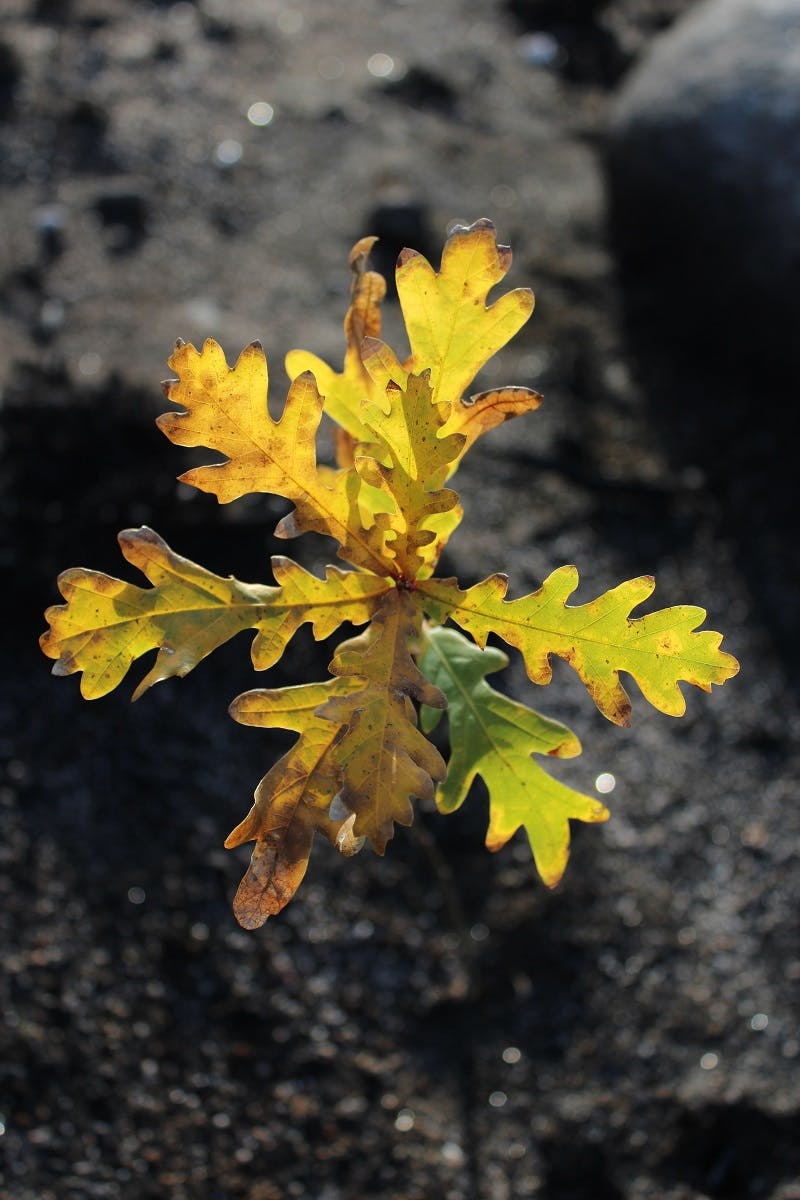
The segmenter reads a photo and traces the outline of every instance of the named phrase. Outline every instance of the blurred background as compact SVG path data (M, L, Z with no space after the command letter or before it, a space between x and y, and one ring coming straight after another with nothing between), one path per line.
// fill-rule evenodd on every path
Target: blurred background
M795 298L800 276L800 13L795 0L178 0L2 0L0 34L0 406L3 619L0 1129L0 1192L11 1200L517 1200L799 1200L798 639ZM521 595L562 562L580 567L579 602L639 573L656 575L658 604L701 603L743 665L740 677L712 695L692 694L681 722L650 711L636 692L631 730L610 727L563 663L541 695L516 661L503 686L578 731L585 754L552 770L584 792L599 784L613 817L606 826L574 828L573 859L557 892L545 892L520 837L495 856L483 850L487 802L483 790L447 819L424 807L380 860L367 851L346 863L320 843L296 901L258 933L242 932L229 910L248 852L221 849L260 779L291 739L234 725L225 714L231 697L255 684L244 637L131 707L133 681L93 705L80 700L77 679L53 680L35 642L60 569L84 564L136 581L115 545L119 529L149 523L181 554L248 581L270 581L271 531L287 506L266 496L223 507L174 481L192 460L154 428L172 341L217 337L231 360L256 337L270 359L274 411L285 397L284 353L299 345L340 363L350 247L360 235L379 234L375 265L389 274L404 244L437 259L449 225L489 216L516 253L508 284L535 288L535 317L478 382L532 385L546 395L542 410L485 437L458 474L467 515L442 564L466 583L504 569ZM265 685L323 678L332 651L304 630ZM310 537L288 549L316 571L331 549ZM397 303L387 302L388 339L402 345Z

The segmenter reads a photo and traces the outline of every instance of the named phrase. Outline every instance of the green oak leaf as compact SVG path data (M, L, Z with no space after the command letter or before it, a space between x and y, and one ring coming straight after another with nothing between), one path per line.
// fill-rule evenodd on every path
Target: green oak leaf
M609 812L599 800L582 794L552 778L531 756L535 754L570 758L580 753L580 743L571 730L494 690L484 677L509 665L506 654L493 646L483 650L453 629L430 626L425 633L426 648L420 664L425 676L447 696L451 754L446 778L437 791L437 806L444 813L455 811L462 805L477 774L482 776L490 793L490 817L486 843L488 850L499 850L521 826L526 830L538 872L547 887L554 887L563 875L568 860L570 839L569 819L600 823L608 818ZM442 714L423 707L420 723L428 733Z

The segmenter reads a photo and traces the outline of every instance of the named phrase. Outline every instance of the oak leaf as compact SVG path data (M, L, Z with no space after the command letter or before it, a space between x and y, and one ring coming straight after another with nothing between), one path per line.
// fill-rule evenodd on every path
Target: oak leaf
M382 600L366 633L341 644L329 668L337 678L359 681L359 687L344 696L337 695L319 708L319 716L346 728L333 754L343 770L341 801L355 816L354 835L367 837L376 851L382 854L393 833L393 822L408 826L414 821L410 798L434 799L434 782L444 778L446 771L440 754L417 727L412 701L440 708L447 707L443 692L429 683L412 658L411 648L419 632L419 617L406 592L398 589Z
M145 589L95 571L77 568L62 573L58 583L66 604L49 608L45 614L51 628L40 638L44 654L57 660L52 672L61 675L82 671L81 692L86 699L100 698L118 686L135 660L153 649L159 649L155 663L133 693L136 700L153 684L174 676L184 676L212 651L243 630L257 630L252 649L253 664L259 671L274 665L301 624L311 621L317 641L329 636L344 620L358 625L368 621L375 606L391 584L380 577L328 567L325 580L318 579L287 558L275 557L272 561L278 587L242 583L233 577L223 578L178 555L152 529L124 530L118 537L124 558L142 571L153 586Z
M438 273L420 253L407 249L401 253L396 274L397 289L411 351L406 367L417 373L428 368L435 401L458 402L481 368L525 325L535 307L533 293L527 288L515 289L487 305L488 294L506 275L512 262L511 248L497 244L495 225L486 219L467 227L455 226L445 244Z
M552 674L550 655L561 657L578 673L601 712L617 725L629 725L632 704L618 676L623 670L634 678L645 698L661 712L679 717L687 706L678 682L685 681L707 691L738 673L738 661L719 649L722 634L706 630L695 632L707 616L704 609L694 606L676 606L634 618L628 614L651 595L656 585L651 577L641 577L621 584L588 603L570 607L566 602L578 586L578 571L571 565L555 570L536 592L515 600L505 600L508 578L497 574L463 591L454 579L423 581L415 593L426 612L439 622L450 617L473 637L482 648L492 632L522 652L529 678L536 684L549 684Z
M312 375L306 372L292 382L281 419L274 422L267 408L268 370L263 350L257 342L245 348L233 368L229 367L220 346L209 338L201 351L180 342L168 363L178 378L163 385L166 397L184 411L166 413L156 420L160 430L175 444L190 447L203 446L225 454L225 462L192 468L179 478L199 490L214 493L222 504L253 492L275 493L294 502L295 510L278 525L277 536L290 537L309 530L331 536L340 543L340 555L354 564L385 575L387 566L372 551L362 529L357 502L360 480L353 468L336 472L318 469L315 438L324 407Z
M565 758L580 754L580 742L568 728L503 695L489 686L484 677L508 665L507 655L493 646L483 650L453 629L428 626L425 639L426 650L420 665L427 678L444 692L448 699L447 717L452 751L445 780L437 789L437 805L444 814L457 810L465 800L476 775L482 775L490 795L490 818L486 841L487 849L498 850L523 826L526 830L539 874L548 887L556 886L564 873L569 855L570 819L592 822L606 821L610 813L598 800L575 791L547 774L530 755L535 754ZM429 731L440 713L422 709L422 727Z
M394 510L385 521L383 553L394 558L402 578L413 579L429 574L435 564L441 525L437 526L432 518L449 517L448 532L455 528L460 512L457 493L443 486L451 463L458 455L464 440L458 435L440 436L450 405L433 403L426 372L419 376L409 375L403 388L391 381L386 388L385 407L367 403L362 406L363 419L372 431L374 442L369 448L372 454L357 459L359 474L374 488L384 491L393 502Z
M459 461L483 434L513 418L535 410L541 405L543 398L540 393L528 387L516 386L507 386L460 397L458 401L453 403L451 413L441 435L460 434L464 440L459 456Z
M358 848L348 819L331 820L328 810L341 784L341 773L331 754L342 728L316 715L317 709L333 696L344 696L353 686L348 680L334 679L324 684L311 684L272 690L260 689L241 694L230 706L230 713L239 723L264 728L286 728L301 734L294 746L276 763L258 785L250 812L224 841L228 850L250 841L256 841L249 867L239 886L233 904L236 919L247 929L257 928L283 908L293 896L305 876L315 831L348 854Z

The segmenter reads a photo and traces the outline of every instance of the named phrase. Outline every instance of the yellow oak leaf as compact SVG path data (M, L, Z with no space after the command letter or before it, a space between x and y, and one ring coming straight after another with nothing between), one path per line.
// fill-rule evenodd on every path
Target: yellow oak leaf
M136 700L157 681L185 675L212 651L244 629L257 630L251 653L255 669L264 670L278 661L294 633L305 621L311 622L316 639L324 639L345 620L359 625L367 621L391 582L373 575L328 567L325 580L318 579L290 560L279 556L271 561L279 587L243 583L232 577L223 578L178 555L151 529L125 530L118 537L124 558L141 570L153 586L146 589L95 571L77 568L62 573L58 583L66 604L50 607L45 614L50 626L40 640L45 655L56 660L52 671L60 676L82 671L81 692L86 699L100 698L118 686L134 661L151 650L159 649L155 663L133 693Z
M168 363L178 378L163 385L167 398L185 411L167 413L158 418L157 425L171 441L182 446L203 446L223 453L228 461L191 469L180 477L182 481L214 495L224 504L250 492L271 492L293 501L296 509L280 523L276 533L284 538L309 531L330 535L340 543L340 555L352 563L383 575L388 570L363 535L358 506L360 479L354 469L333 472L317 468L315 439L324 406L311 373L304 373L292 382L281 419L273 421L267 407L268 370L263 350L257 342L245 348L231 369L218 343L208 338L201 351L180 342Z
M629 725L631 704L618 676L622 670L633 676L646 700L667 715L681 716L687 707L678 682L685 681L707 691L738 673L737 659L719 649L722 635L706 630L695 632L706 616L706 611L696 606L675 606L632 619L629 612L651 595L656 585L650 576L624 582L589 603L571 607L565 603L578 586L578 571L571 565L555 570L537 591L519 599L505 601L508 579L499 573L463 591L454 579L421 581L414 595L427 613L439 622L451 617L483 647L492 632L522 652L529 678L538 685L551 682L550 655L555 654L565 660L579 675L602 714L618 725Z
M368 448L376 457L365 456L356 460L359 472L368 484L385 492L394 502L395 510L385 522L383 553L394 557L402 577L411 580L431 573L445 534L453 531L460 515L457 493L443 486L451 463L462 447L461 435L441 437L440 432L449 414L449 405L433 403L427 372L419 376L409 374L404 389L390 381L386 389L383 408L367 402L362 407L363 420L372 431L374 444ZM444 526L433 524L432 518L450 518Z
M510 248L498 245L493 222L483 219L468 227L456 226L446 241L438 274L424 257L414 250L404 250L399 257L395 281L411 350L406 368L417 373L430 368L434 399L456 405L480 369L517 333L533 312L534 298L529 288L512 290L487 306L487 294L508 272L512 259Z
M538 408L543 398L538 392L526 387L511 386L482 392L460 398L451 402L449 412L438 433L441 439L457 434L462 438L461 449L449 464L447 472L448 478L454 474L462 458L480 436L508 420ZM376 338L366 338L362 347L363 364L375 386L385 391L393 383L402 389L406 388L409 375L408 367L401 364L389 346Z
M409 826L414 819L410 798L434 799L434 781L443 779L447 770L439 753L417 727L412 700L436 708L446 708L446 696L426 680L411 656L410 647L419 633L419 617L407 591L398 589L382 600L366 633L341 644L329 668L339 678L359 681L358 690L330 699L318 709L319 716L346 728L335 748L334 757L344 773L340 796L345 808L355 815L353 835L366 837L381 855L393 833L394 822Z
M382 597L394 588L394 584L385 578L358 571L345 571L331 565L325 566L325 579L319 579L292 560L283 556L273 556L270 565L280 589L269 589L274 593L258 629L252 648L252 659L257 670L264 670L273 665L281 658L288 643L302 623L310 622L315 640L324 640L345 621L358 625L369 621Z
M250 865L236 892L233 908L238 921L246 929L259 928L269 917L281 911L291 899L305 876L315 831L349 855L361 847L352 834L352 818L333 820L327 812L341 785L341 772L331 753L342 728L315 715L318 708L334 696L343 696L355 686L348 680L335 679L323 684L311 684L272 690L260 689L241 694L230 706L231 715L240 723L263 728L287 728L301 734L294 746L272 768L257 786L251 811L224 841L228 850L250 841L255 842Z

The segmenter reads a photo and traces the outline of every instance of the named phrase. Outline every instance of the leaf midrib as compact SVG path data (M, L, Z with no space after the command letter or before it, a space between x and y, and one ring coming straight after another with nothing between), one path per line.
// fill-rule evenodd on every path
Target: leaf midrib
M109 620L100 625L81 629L79 633L85 633L115 628L131 622L181 615L186 616L212 612L217 609L234 614L242 610L261 610L259 622L272 611L277 613L304 607L310 611L317 608L328 608L340 605L347 606L360 601L365 602L379 598L392 590L390 585L371 593L309 602L288 601L269 603L252 601L230 602L213 597L212 593L205 592L213 598L216 602L202 605L134 611L127 615L121 615L115 620ZM98 598L104 599L103 595L86 586L73 585L73 590ZM158 587L146 589L127 583L128 588L136 588L145 599L158 592ZM135 603L114 597L110 603L131 606ZM74 633L61 640L78 635ZM305 620L311 619L308 615Z

